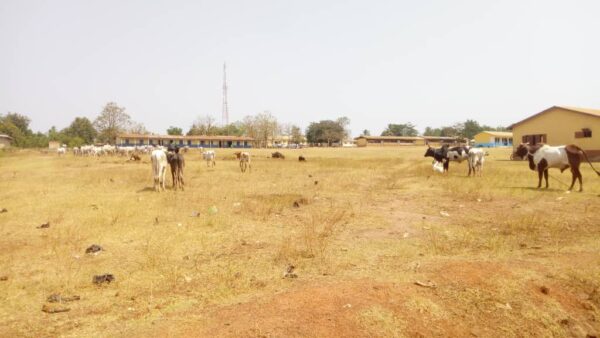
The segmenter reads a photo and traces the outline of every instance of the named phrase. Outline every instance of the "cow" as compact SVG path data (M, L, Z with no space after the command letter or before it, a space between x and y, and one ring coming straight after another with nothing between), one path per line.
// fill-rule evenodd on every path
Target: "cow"
M66 149L67 151L66 147L61 147L63 146L59 147L57 150L57 153L59 156L67 154L66 153Z
M285 159L285 156L280 152L274 152L271 157L273 158L280 159Z
M165 178L167 163L167 157L163 149L159 149L152 151L151 156L152 169L153 173L154 183L154 190L158 192L165 190Z
M180 152L178 147L171 148L170 146L170 151L167 152L167 160L170 166L172 175L173 189L176 190L179 188L184 191L183 169L185 165L183 154L178 153Z
M245 172L247 168L249 168L251 173L251 156L249 152L239 152L239 156L238 156L240 168L241 172L244 173Z
M129 160L132 161L140 161L141 159L141 158L138 154L134 153L135 154L132 154Z
M207 164L207 167L210 167L212 163L213 168L216 164L215 159L216 158L216 154L214 150L207 150L209 151L204 151L202 152L202 156L203 160L205 160Z
M448 171L449 165L447 156L447 152L449 147L448 145L444 145L440 148L434 148L428 145L428 150L427 148L425 155L424 153L424 157L433 157L435 161L443 163L443 171Z
M585 151L576 145L572 144L564 146L551 146L544 144L531 145L527 143L519 145L513 153L511 158L527 158L530 170L537 170L539 179L537 189L541 188L542 182L542 177L544 177L547 189L549 187L548 178L548 168L557 168L561 170L561 173L570 168L572 175L572 183L568 190L571 191L577 179L579 182L579 192L583 191L582 184L582 175L579 169L582 159L586 160L594 171L600 176L600 172L594 168Z
M470 148L465 146L461 146L455 147L450 148L447 144L443 144L441 148L432 148L429 144L424 157L433 157L435 161L443 163L444 172L447 172L449 168L449 161L455 161L460 163L464 160L468 160L468 152Z
M483 149L479 148L471 148L468 152L469 177L473 172L473 177L477 175L482 176L483 166L485 158L485 153Z

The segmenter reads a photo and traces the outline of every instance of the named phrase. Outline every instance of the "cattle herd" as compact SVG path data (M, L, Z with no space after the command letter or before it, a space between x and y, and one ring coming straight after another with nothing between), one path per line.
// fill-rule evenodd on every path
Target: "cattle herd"
M145 145L140 146L84 145L72 149L74 156L94 156L115 155L126 156L131 160L140 161L140 154L150 154L151 158L154 181L154 190L159 191L165 191L165 178L168 163L170 167L174 190L184 190L184 182L183 171L185 164L183 153L188 152L188 147L179 147L170 146L166 148L161 146ZM551 146L544 144L520 144L511 155L511 159L527 159L530 169L538 172L538 188L541 188L543 177L548 189L548 168L558 168L561 172L570 168L572 175L572 179L569 191L574 187L575 182L579 180L579 191L583 191L580 165L583 160L587 161L593 170L600 176L600 171L596 170L590 161L585 151L576 145L556 146ZM440 173L448 172L450 162L457 162L468 161L468 176L482 176L485 157L489 154L480 148L465 146L455 146L443 145L439 148L433 148L429 144L424 156L433 158L432 169ZM239 151L234 153L239 163L240 172L251 171L251 154L246 151ZM214 167L216 163L216 154L214 150L207 150L200 148L202 156L208 167ZM59 156L67 153L67 145L63 145L56 150ZM271 158L285 159L284 155L278 152L271 154ZM300 155L298 161L305 162L306 158Z
M434 171L443 172L447 172L449 169L449 161L455 161L461 163L462 161L467 160L469 172L467 176L476 175L482 176L484 162L486 153L481 148L477 148L465 146L451 147L447 144L437 149L429 146L424 156L434 158L432 165Z

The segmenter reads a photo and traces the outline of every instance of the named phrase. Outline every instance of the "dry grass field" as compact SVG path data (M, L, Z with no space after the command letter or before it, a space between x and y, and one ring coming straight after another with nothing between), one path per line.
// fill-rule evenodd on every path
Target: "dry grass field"
M138 164L119 157L81 158L29 151L0 153L0 209L8 210L0 214L0 336L137 337L157 336L246 337L530 337L592 336L600 334L600 179L583 164L584 193L565 193L563 182L570 182L570 173L552 170L549 190L536 190L537 174L529 170L526 162L508 162L509 150L490 150L482 178L467 178L467 165L451 163L447 177L432 172L430 159L423 158L424 148L319 149L284 150L285 160L268 159L269 150L252 150L252 173L241 174L230 150L217 150L217 167L208 169L195 150L186 154L186 191L154 193L148 155ZM92 283L94 275L113 273L115 281L99 285ZM60 303L49 303L46 298L53 294L81 299ZM92 243L105 249L94 256L84 252ZM297 278L283 277L288 264L294 265ZM296 161L300 153L308 158L306 164ZM44 308L69 312L43 313ZM48 221L48 228L37 228Z

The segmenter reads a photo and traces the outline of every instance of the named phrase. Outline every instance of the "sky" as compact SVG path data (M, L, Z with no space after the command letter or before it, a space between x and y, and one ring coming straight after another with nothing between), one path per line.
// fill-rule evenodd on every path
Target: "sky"
M344 0L163 1L93 0L54 1L0 0L0 114L16 112L30 116L33 131L46 131L52 126L65 127L77 116L96 118L106 103L113 100L150 131L163 134L170 125L187 129L198 116L211 115L221 121L223 62L227 62L228 94L230 122L267 110L280 121L305 127L312 121L348 116L354 136L366 129L377 135L390 123L414 123L421 132L427 126L437 127L471 119L493 126L506 126L554 105L600 108L600 1L514 0L498 1L474 0L366 1Z

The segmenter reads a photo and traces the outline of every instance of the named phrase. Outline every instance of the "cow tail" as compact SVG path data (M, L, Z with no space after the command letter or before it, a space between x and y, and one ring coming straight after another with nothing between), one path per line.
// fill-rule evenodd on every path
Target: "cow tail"
M589 164L593 170L597 173L598 176L600 176L600 172L597 170L595 168L592 164L588 157L586 152L582 149L581 150L582 154L583 154L585 159Z

